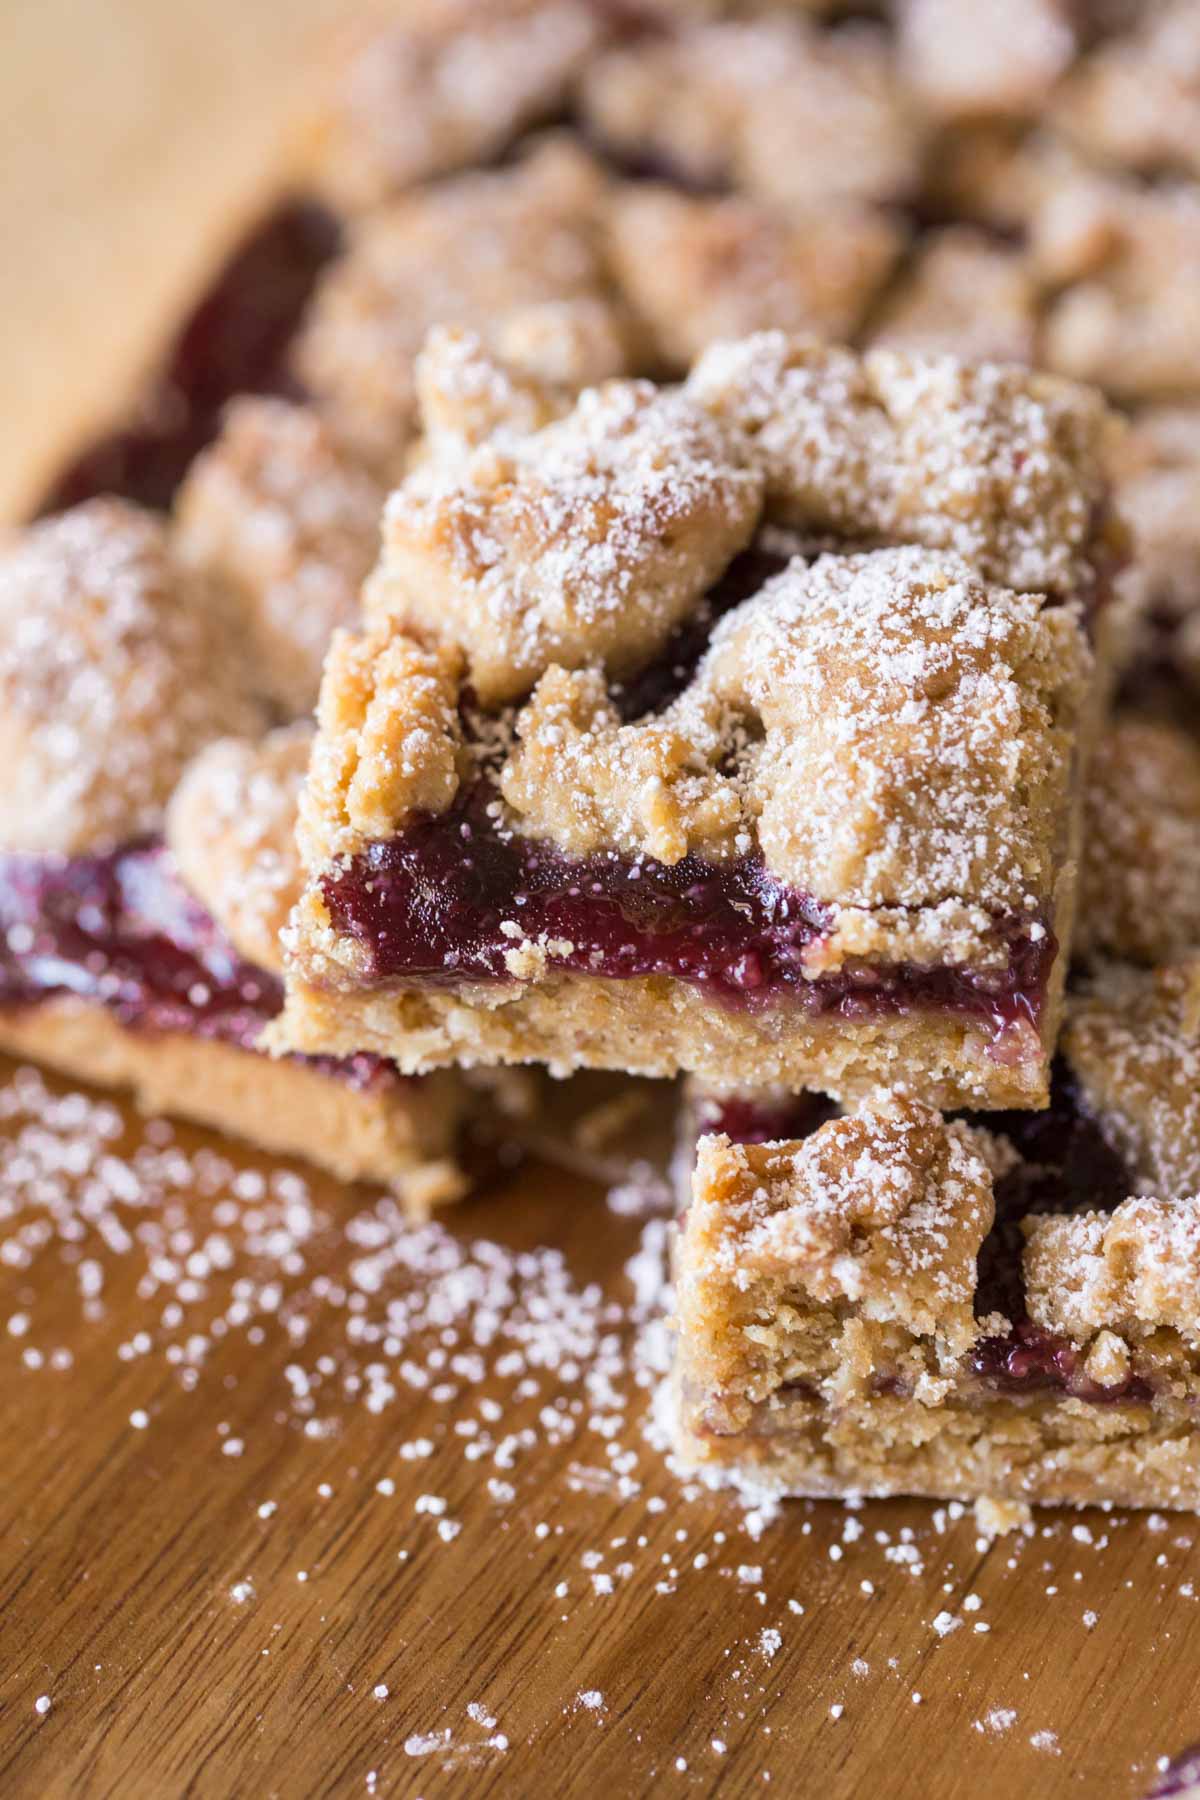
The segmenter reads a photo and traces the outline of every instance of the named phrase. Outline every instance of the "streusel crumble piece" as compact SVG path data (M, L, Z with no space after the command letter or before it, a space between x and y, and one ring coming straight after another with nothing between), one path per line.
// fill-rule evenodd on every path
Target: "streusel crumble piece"
M308 714L315 702L324 654L334 628L357 620L360 588L376 557L385 489L371 471L340 445L323 420L312 409L270 399L244 399L232 404L216 443L194 461L177 499L174 545L182 563L211 577L234 595L244 609L250 664L257 688L287 715Z
M183 568L174 556L164 522L119 501L96 501L35 526L0 550L0 683L4 779L0 787L0 847L67 854L109 846L157 829L163 806L189 756L214 735L255 729L263 716L249 692L251 673L231 609L213 586Z
M1200 66L1200 13L1191 0L1165 0L1139 10L1133 29L1097 46L1072 72L1054 102L1052 117L1093 158L1152 174L1173 170L1200 175L1200 97L1196 85Z
M552 115L603 33L601 11L584 0L422 0L389 26L367 30L349 52L332 102L322 122L316 161L317 179L340 207L354 209L374 204L429 177L490 161L523 127Z
M940 119L1030 118L1039 112L1076 51L1076 8L1067 0L984 0L984 4L964 7L959 0L898 0L899 64L921 106Z
M1096 741L1085 797L1077 947L1084 956L1106 955L1146 964L1166 961L1200 945L1200 746L1191 735L1168 723L1121 712Z
M583 82L583 109L588 126L605 146L632 163L698 186L736 186L778 203L810 210L817 195L824 202L847 196L887 200L903 197L917 185L925 135L895 76L885 38L871 27L859 26L830 35L793 16L756 21L695 25L663 38L612 50L590 65Z
M644 325L656 356L666 368L685 368L710 342L772 327L838 340L852 336L895 261L903 242L900 227L880 213L852 202L799 211L781 209L743 196L696 196L656 184L627 184L613 194L609 236L615 273L625 295Z
M1063 1035L1063 1051L1085 1106L1123 1157L1141 1190L1158 1194L1200 1194L1200 960L1192 958L1144 974L1115 967L1098 976L1084 994L1071 999Z
M910 264L876 311L870 335L872 344L892 349L1021 363L1034 362L1040 295L1022 249L999 243L970 227L952 227L926 236L916 249Z
M323 278L294 351L298 374L343 439L388 474L400 468L415 426L414 360L431 326L468 326L484 334L493 348L514 361L523 342L533 361L548 353L551 366L532 369L556 379L566 376L577 387L622 371L629 357L620 310L610 293L601 244L602 172L566 139L543 143L514 167L466 174L405 196L354 223L347 250ZM580 360L574 369L561 368L564 340ZM574 313L582 314L583 329L569 331Z

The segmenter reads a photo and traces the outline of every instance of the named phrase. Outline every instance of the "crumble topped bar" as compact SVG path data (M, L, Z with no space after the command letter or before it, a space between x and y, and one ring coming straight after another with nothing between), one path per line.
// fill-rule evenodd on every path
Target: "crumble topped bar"
M1200 945L1200 743L1171 723L1119 712L1094 747L1085 798L1076 949L1087 958L1106 955L1145 965L1166 961Z
M176 499L173 544L180 561L236 595L244 614L255 681L266 698L292 717L310 712L315 703L324 654L334 628L357 621L361 586L375 560L385 491L372 472L339 444L327 425L312 409L279 400L245 398L231 404L216 442L194 461Z
M1044 1091L1071 912L1075 791L1094 709L1094 659L1073 585L1090 598L1109 552L1102 515L1104 412L1092 396L1023 372L873 352L864 357L773 334L709 351L681 390L620 381L583 393L570 412L525 435L509 424L453 453L453 387L439 389L437 444L389 503L381 562L366 587L367 632L336 641L328 662L301 834L309 880L288 935L289 1002L275 1046L335 1053L368 1047L416 1070L446 1062L549 1060L557 1069L600 1064L660 1075L698 1067L719 1078L853 1091L919 1070L937 1096L1029 1105ZM848 542L821 555L761 534L779 516ZM753 416L782 368L768 422Z
M164 524L154 516L117 501L95 501L35 526L0 549L0 662L5 780L0 791L0 847L73 854L127 841L156 829L166 800L193 751L215 735L260 729L263 715L251 694L244 657L237 653L232 610L214 587L188 572L175 556Z
M523 345L535 361L533 371L580 386L624 371L630 355L625 319L609 283L601 245L604 174L582 149L560 136L537 145L515 166L462 175L401 197L352 223L347 247L322 278L292 352L297 376L343 440L387 475L399 472L415 426L414 360L429 329L441 325L475 328L507 359L515 362Z
M1092 1124L1060 1094L1049 1114L995 1115L995 1132L942 1117L912 1098L881 1093L849 1117L823 1122L807 1096L795 1097L790 1122L779 1096L765 1096L765 1116L790 1134L778 1141L733 1141L726 1135L701 1137L676 1242L675 1444L687 1468L796 1495L918 1493L971 1499L982 1493L1041 1503L1115 1503L1200 1509L1200 1439L1193 1420L1200 1389L1200 1198L1129 1196L1128 1174ZM757 1132L753 1098L712 1099L736 1132Z
M245 685L260 675L235 628L236 601L174 558L166 524L121 502L95 502L30 529L7 546L0 578L0 676L6 688L9 760L0 793L0 1048L48 1063L79 1079L132 1090L146 1110L171 1112L240 1135L270 1150L306 1155L341 1176L391 1181L418 1208L461 1193L465 1184L452 1152L473 1105L455 1074L408 1081L375 1058L273 1060L257 1053L258 1037L281 1003L278 932L300 890L301 870L294 842L297 800L312 730L293 726L260 740L264 715ZM219 738L218 733L248 728L255 738Z

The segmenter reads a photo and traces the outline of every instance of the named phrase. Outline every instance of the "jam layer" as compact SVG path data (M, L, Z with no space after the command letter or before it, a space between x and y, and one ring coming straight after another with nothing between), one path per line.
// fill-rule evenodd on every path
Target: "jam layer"
M67 995L104 1005L126 1026L157 1033L179 1032L253 1050L264 1026L282 1006L282 986L274 976L240 958L215 921L182 884L165 847L149 842L98 855L67 857L11 854L0 856L0 1007L19 1008ZM363 1055L344 1060L308 1059L360 1087L400 1078L375 1057Z
M660 975L689 983L725 1006L762 1008L788 1002L809 1015L837 1014L849 1020L920 1010L950 1011L984 1021L998 1038L1020 1022L1037 1026L1056 942L1048 930L1034 943L1028 921L998 920L994 930L1007 955L1002 967L990 971L905 964L839 970L810 980L805 962L832 924L822 903L782 886L755 857L715 863L691 855L675 865L605 853L573 860L544 842L498 832L487 816L485 794L479 789L449 813L424 818L396 838L374 844L324 881L324 895L335 927L367 950L373 979L429 986L512 979L507 960L518 943L530 941L544 948L549 966L613 979Z

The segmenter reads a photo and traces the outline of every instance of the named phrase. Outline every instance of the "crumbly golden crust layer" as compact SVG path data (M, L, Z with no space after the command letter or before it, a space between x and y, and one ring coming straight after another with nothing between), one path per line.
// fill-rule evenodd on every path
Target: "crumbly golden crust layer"
M719 416L749 433L766 477L767 517L802 531L906 542L962 553L989 580L1025 591L1068 594L1089 578L1096 514L1106 492L1105 456L1113 433L1112 419L1098 393L1017 367L875 350L861 356L774 331L708 349L689 377L688 392Z
M35 1059L74 1078L102 1086L131 1090L143 1111L177 1116L223 1131L279 1155L300 1155L344 1180L368 1180L392 1185L417 1215L462 1196L468 1185L454 1158L459 1130L471 1107L470 1095L456 1076L446 1073L415 1084L392 1084L380 1091L362 1090L332 1074L294 1060L279 1060L189 1035L140 1033L122 1026L105 1007L57 998L32 1008L0 1011L0 1050Z
M459 643L467 652L469 679L482 706L494 706L528 691L546 667L601 663L617 675L645 664L751 537L759 518L761 479L746 463L740 439L679 390L661 390L646 382L614 382L584 392L569 416L525 437L490 440L458 464L421 471L391 497L385 514L382 557L365 596L369 618L394 617L418 633Z
M323 657L334 629L358 620L360 588L376 557L385 489L370 470L339 443L319 415L310 408L271 399L241 399L230 406L216 442L194 460L176 500L173 546L182 563L231 591L244 610L251 670L262 695L291 717L309 713L316 702Z
M7 542L0 557L0 742L6 779L0 787L0 848L74 853L113 845L159 829L164 805L188 757L215 736L261 729L262 711L250 694L246 658L229 609L210 585L179 568L162 521L122 502L100 499L32 527Z
M267 1035L272 1049L346 1054L365 1048L395 1058L405 1071L544 1061L557 1076L590 1066L661 1078L688 1071L717 1086L781 1086L796 1092L811 1089L850 1100L882 1086L909 1085L940 1107L1040 1107L1047 1103L1050 1054L1058 1033L1064 963L1056 960L1039 1030L1015 1025L998 1039L992 1020L934 1011L843 1021L835 1015L813 1018L783 1006L759 1013L722 1008L688 984L658 976L618 980L547 969L544 947L513 945L512 968L528 978L453 991L360 986L352 949L331 930L318 898L309 891L292 925L304 934L304 963L312 978L290 971L284 1012Z

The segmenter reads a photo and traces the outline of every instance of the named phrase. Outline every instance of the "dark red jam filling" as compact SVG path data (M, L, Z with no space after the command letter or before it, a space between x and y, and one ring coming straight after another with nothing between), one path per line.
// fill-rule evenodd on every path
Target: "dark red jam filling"
M114 494L151 507L167 509L194 455L215 437L222 408L237 393L286 393L292 388L286 372L286 351L322 268L336 252L340 235L333 217L314 204L298 200L282 207L257 228L234 254L184 324L133 420L91 445L59 476L38 511L56 512L101 494Z
M830 929L830 913L819 901L781 886L756 857L716 863L691 855L676 865L606 853L573 860L545 842L499 832L487 815L488 788L480 786L446 814L423 818L396 838L372 845L322 884L333 924L369 952L372 979L443 987L511 978L504 958L525 939L544 945L551 966L611 978L663 976L690 983L724 1006L759 1009L787 1001L810 1015L836 1013L847 1019L931 1009L969 1015L989 1023L998 1039L1019 1022L1036 1025L1056 944L1050 931L1033 943L1027 921L997 920L996 936L1008 953L999 971L897 965L840 971L808 980L805 957Z
M1065 1339L1036 1325L1028 1316L1022 1270L1023 1236L1019 1222L1030 1214L1111 1211L1134 1190L1129 1172L1095 1124L1081 1109L1069 1077L1056 1066L1050 1106L1047 1110L967 1115L970 1121L1009 1139L1023 1161L995 1184L996 1221L981 1247L974 1310L979 1317L998 1312L1011 1321L1011 1331L978 1342L972 1354L972 1370L991 1391L1016 1396L1048 1391L1097 1404L1148 1402L1154 1397L1151 1385L1135 1375L1107 1388L1086 1377L1080 1352ZM830 1107L816 1096L713 1096L701 1096L692 1106L697 1131L722 1131L737 1143L808 1136L830 1116ZM885 1375L877 1391L894 1391Z
M180 1032L252 1050L264 1026L282 1006L282 986L275 976L241 959L211 916L183 886L163 845L149 842L98 855L68 857L11 854L0 856L0 1007L19 1008L67 994L104 1005L126 1026L157 1033ZM344 1060L306 1058L362 1088L397 1078L389 1065L367 1054Z

